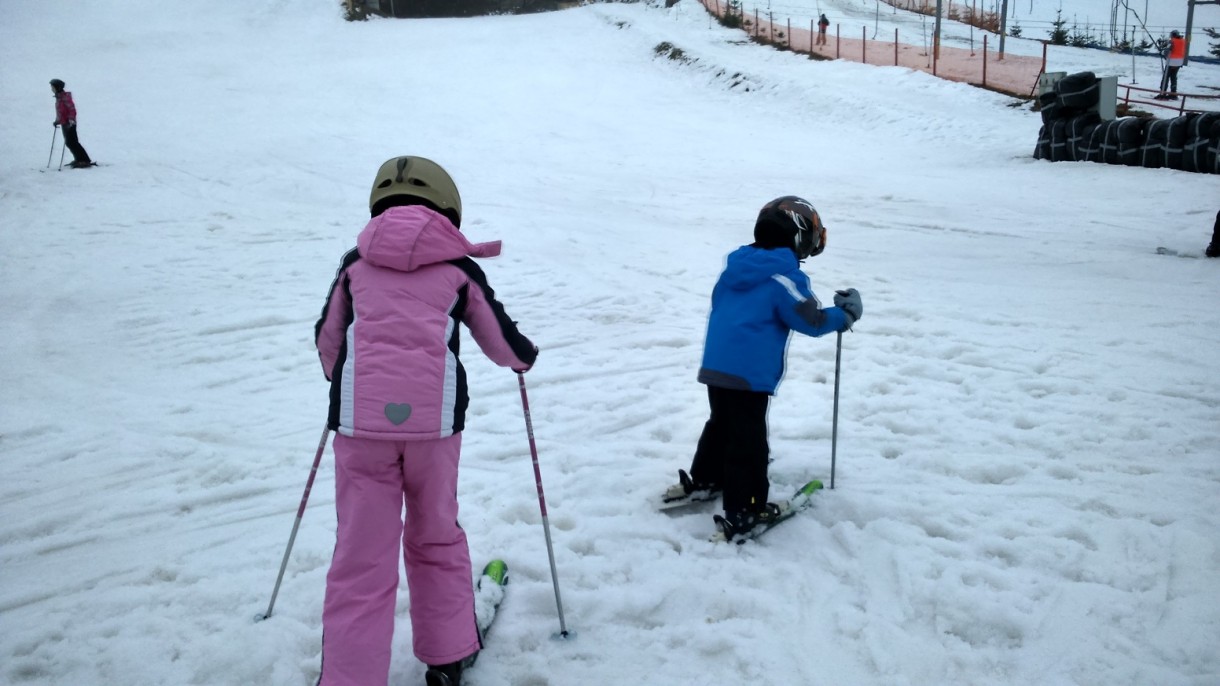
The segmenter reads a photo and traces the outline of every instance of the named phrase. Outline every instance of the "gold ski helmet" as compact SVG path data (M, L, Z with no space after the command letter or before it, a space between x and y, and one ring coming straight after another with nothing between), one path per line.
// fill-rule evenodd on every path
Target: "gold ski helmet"
M370 213L379 202L395 196L407 196L424 200L443 213L456 215L456 224L460 224L462 208L459 192L452 178L440 165L426 158L415 156L399 156L388 160L381 165L375 178L370 195L369 205Z

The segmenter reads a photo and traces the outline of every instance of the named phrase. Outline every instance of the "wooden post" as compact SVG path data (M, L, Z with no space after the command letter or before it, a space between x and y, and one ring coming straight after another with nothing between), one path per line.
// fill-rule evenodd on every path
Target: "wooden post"
M936 15L934 24L933 41L933 64L932 75L937 75L938 62L940 45L941 19L942 0L936 0Z
M987 84L987 57L988 37L987 33L984 33L983 38L982 84L985 88Z

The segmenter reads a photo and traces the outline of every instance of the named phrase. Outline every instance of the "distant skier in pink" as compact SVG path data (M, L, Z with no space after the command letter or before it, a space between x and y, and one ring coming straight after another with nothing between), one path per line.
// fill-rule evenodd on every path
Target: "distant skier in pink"
M86 168L92 166L93 162L79 141L77 130L77 113L71 93L65 90L65 82L59 79L52 79L50 83L56 102L56 118L53 125L62 128L65 147L73 153L74 159L70 166L74 168Z
M335 431L337 538L324 601L321 686L386 686L389 678L400 550L406 565L414 655L428 666L428 686L458 686L464 664L482 648L475 617L471 565L466 537L458 522L457 480L462 435L468 401L465 371L459 359L459 324L466 325L484 354L498 365L523 372L532 366L539 351L506 314L474 258L499 255L500 241L472 244L460 233L461 202L456 185L444 168L423 157L406 156L390 159L379 168L370 197L371 220L358 236L356 248L345 254L315 330L316 343L330 390L329 426Z

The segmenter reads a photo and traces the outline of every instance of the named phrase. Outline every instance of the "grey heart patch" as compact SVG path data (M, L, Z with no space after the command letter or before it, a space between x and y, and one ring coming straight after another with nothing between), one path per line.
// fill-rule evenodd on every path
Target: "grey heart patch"
M412 407L408 404L402 404L390 403L385 406L384 412L387 418L395 425L399 425L406 421L410 416L412 412Z

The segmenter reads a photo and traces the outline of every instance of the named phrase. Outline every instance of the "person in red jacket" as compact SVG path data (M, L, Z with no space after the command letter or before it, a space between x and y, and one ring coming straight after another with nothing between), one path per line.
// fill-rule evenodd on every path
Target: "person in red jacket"
M1187 48L1186 41L1180 32L1173 30L1171 34L1167 56L1168 60L1166 70L1161 83L1161 93L1156 99L1173 99L1177 97L1178 72L1185 62Z
M52 79L50 82L56 102L56 118L53 126L62 127L65 146L73 153L74 159L70 166L77 168L85 168L94 165L88 154L78 140L76 120L77 116L75 106L71 93L65 90L65 83L59 79Z

